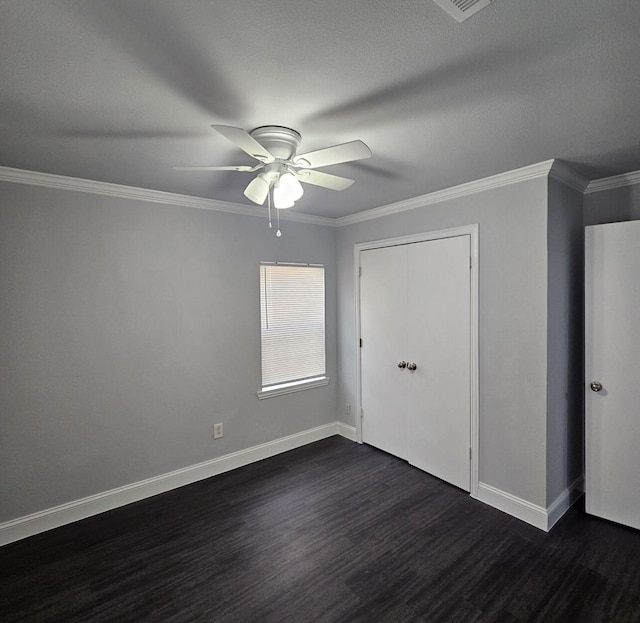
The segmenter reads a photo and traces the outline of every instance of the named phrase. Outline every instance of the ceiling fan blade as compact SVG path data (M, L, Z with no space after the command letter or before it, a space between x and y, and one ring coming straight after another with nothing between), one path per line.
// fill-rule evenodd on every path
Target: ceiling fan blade
M243 165L237 166L192 166L172 167L173 170L184 171L233 171L250 172L256 170L262 165L254 167Z
M219 125L210 126L228 140L254 158L264 163L270 163L274 161L274 157L259 143L248 133L244 129L231 126Z
M299 155L294 158L294 162L299 166L306 168L318 168L346 162L368 158L372 156L372 152L366 144L359 140L337 145Z
M334 175L321 172L303 169L294 173L300 182L319 186L338 191L343 190L351 186L354 182L354 180Z

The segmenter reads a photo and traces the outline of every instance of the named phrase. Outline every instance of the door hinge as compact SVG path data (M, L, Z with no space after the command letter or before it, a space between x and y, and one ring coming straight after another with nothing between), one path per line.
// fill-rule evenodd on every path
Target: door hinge
M469 460L472 460L472 447L469 447Z
M359 347L362 348L363 342L362 338L360 338L359 341Z
M360 411L360 415L362 419L364 416L364 411L361 407Z
M359 276L363 275L362 274L362 268L360 265L359 270Z
M469 268L472 269L473 265L473 260L472 256L469 256Z

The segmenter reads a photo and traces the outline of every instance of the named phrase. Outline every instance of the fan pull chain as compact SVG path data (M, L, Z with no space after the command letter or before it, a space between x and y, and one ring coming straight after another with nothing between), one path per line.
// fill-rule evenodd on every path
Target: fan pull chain
M272 223L271 208L272 198L273 186L271 186L267 194L268 216L268 222L269 228L272 228ZM276 236L281 238L282 234L280 229L279 220L279 210L276 209L277 219L277 227Z

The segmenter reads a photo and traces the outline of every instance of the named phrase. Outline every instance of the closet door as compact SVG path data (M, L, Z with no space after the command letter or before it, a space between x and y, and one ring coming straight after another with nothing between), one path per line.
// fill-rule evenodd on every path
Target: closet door
M468 235L362 251L360 255L361 276L360 281L362 427L363 441L391 453L432 474L468 491L470 487L470 421L471 417L470 354L471 295L470 288L470 237Z
M409 372L408 413L409 449L408 459L411 464L465 490L470 491L470 422L471 418L470 351L471 329L470 236L461 236L408 245L409 293L406 315L408 330L407 357L417 368Z
M640 221L586 227L585 308L586 348L585 371L586 376L585 415L585 496L587 513L640 529L640 388L638 368L640 360L640 282L637 275L640 262Z
M361 353L361 383L363 416L362 423L363 441L406 460L407 456L407 391L409 378L405 367L398 367L406 356L407 330L407 245L367 250L360 253L360 317L362 342Z

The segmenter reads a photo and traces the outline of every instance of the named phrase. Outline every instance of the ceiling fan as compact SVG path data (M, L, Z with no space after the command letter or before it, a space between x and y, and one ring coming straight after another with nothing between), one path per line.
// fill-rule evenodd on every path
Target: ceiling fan
M244 196L261 206L269 196L269 209L272 201L277 210L291 208L304 192L300 182L339 191L347 188L353 184L354 180L314 170L326 166L354 161L371 157L372 153L364 142L357 140L301 154L296 154L302 136L294 130L281 126L261 126L249 132L237 127L221 125L210 126L243 151L259 162L255 165L202 166L172 167L176 170L187 171L218 171L261 172L245 187Z

